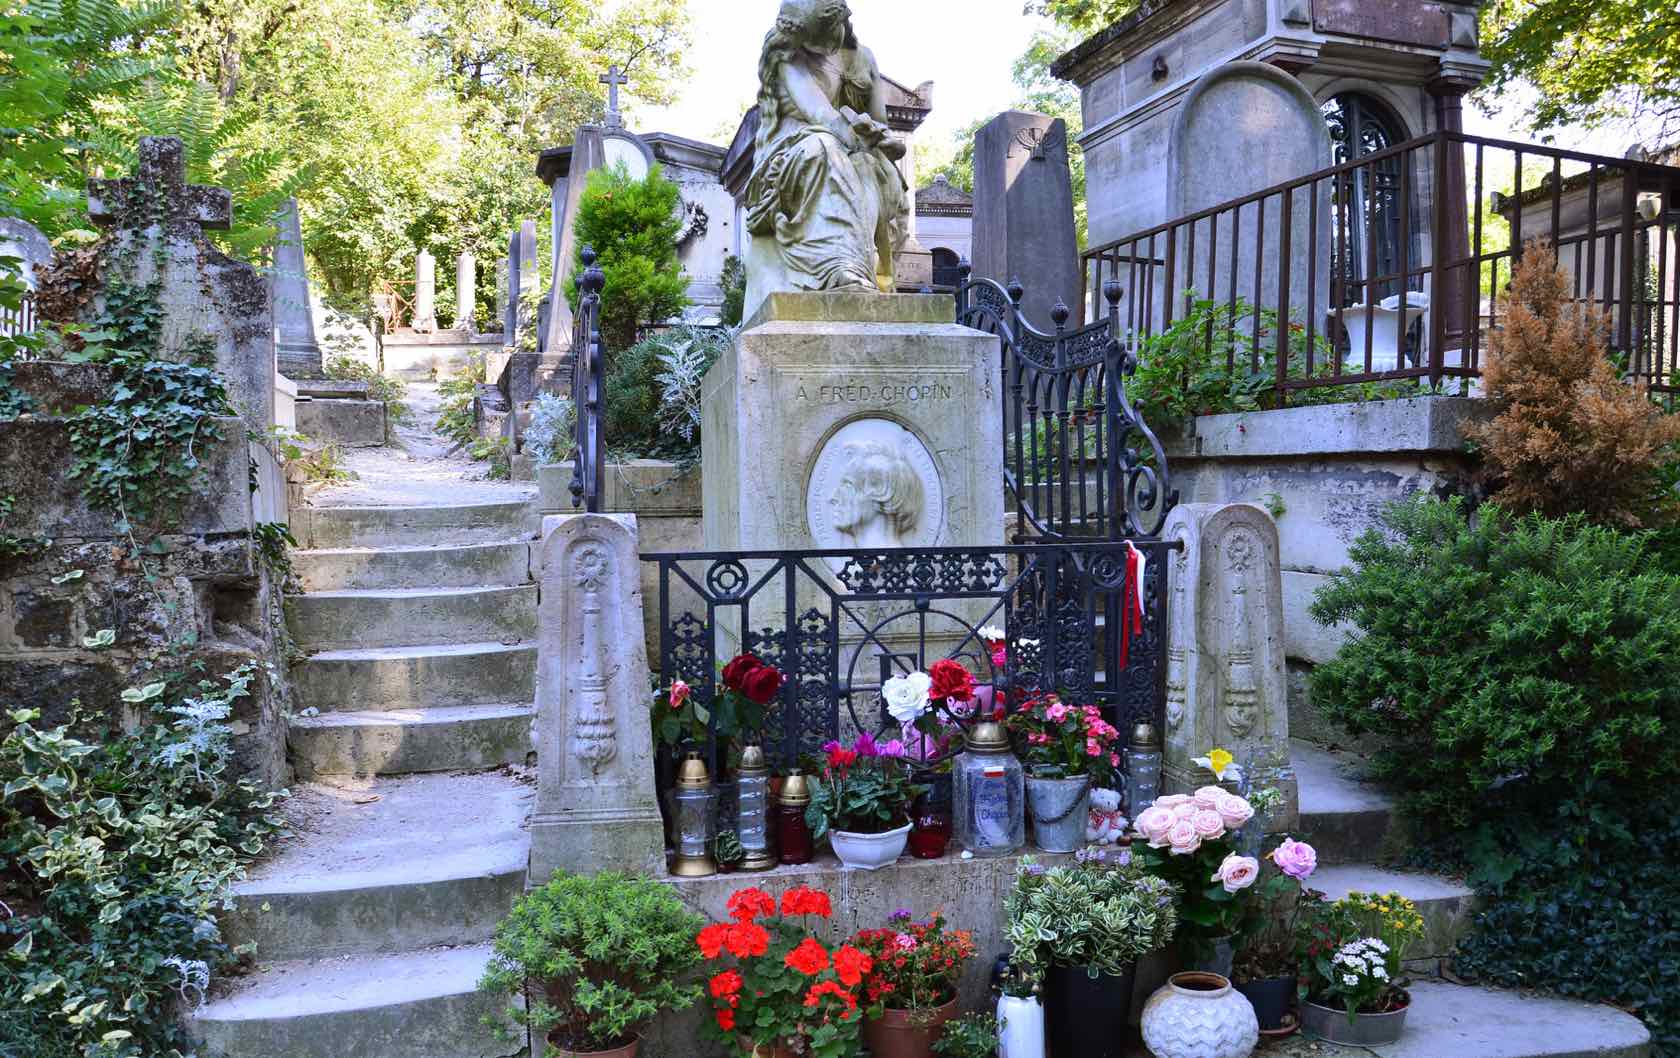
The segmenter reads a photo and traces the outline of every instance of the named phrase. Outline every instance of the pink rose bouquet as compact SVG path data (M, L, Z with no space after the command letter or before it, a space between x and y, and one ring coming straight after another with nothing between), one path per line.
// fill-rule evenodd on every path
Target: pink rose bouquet
M1259 860L1238 854L1236 844L1237 832L1254 816L1254 809L1246 799L1217 786L1205 786L1190 794L1163 795L1137 816L1134 825L1140 843L1133 847L1145 869L1175 884L1184 895L1180 913L1180 936L1204 950L1214 940L1236 934L1252 889L1261 873Z

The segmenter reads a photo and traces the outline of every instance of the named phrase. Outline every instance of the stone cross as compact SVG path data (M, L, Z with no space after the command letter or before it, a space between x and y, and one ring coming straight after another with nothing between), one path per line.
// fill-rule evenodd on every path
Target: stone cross
M624 76L617 64L609 66L607 73L599 78L600 83L608 85L609 97L604 123L609 127L621 127L622 121L619 104L619 87L629 83L628 78Z
M183 141L173 137L145 137L138 143L136 173L129 178L89 180L88 199L91 220L102 226L112 226L126 218L138 220L140 211L156 210L147 221L162 224L173 231L191 233L194 229L227 230L231 222L231 192L223 188L187 184Z

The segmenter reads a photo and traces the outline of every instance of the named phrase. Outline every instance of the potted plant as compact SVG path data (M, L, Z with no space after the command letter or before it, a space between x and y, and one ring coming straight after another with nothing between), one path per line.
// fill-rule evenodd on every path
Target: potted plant
M1246 897L1259 875L1259 860L1236 852L1236 837L1255 812L1247 800L1218 786L1206 786L1191 794L1162 795L1133 821L1137 834L1148 844L1137 846L1139 859L1149 871L1174 883L1183 894L1180 935L1192 968L1230 977L1234 938L1245 909Z
M706 988L713 1017L705 1023L705 1031L753 1058L845 1058L856 1052L862 1016L858 1003L863 979L873 966L869 956L848 943L831 950L815 936L832 916L831 899L821 891L799 886L784 893L779 903L760 888L746 888L731 895L726 904L731 921L704 926L692 939L711 971Z
M911 826L908 812L917 795L925 790L913 782L900 740L879 743L865 732L849 748L832 741L823 746L828 757L818 781L814 784L806 816L815 840L827 839L844 865L872 871L893 863L904 850Z
M1026 797L1036 845L1046 852L1071 852L1084 846L1089 813L1090 789L1111 786L1118 764L1118 731L1103 719L1099 707L1092 705L1078 706L1062 702L1055 694L1030 697L1007 716L1007 725L1016 754L1026 768Z
M1411 1000L1401 976L1406 950L1424 935L1424 923L1413 902L1396 893L1377 895L1354 892L1331 904L1318 899L1303 914L1304 924L1299 937L1302 976L1299 988L1302 1028L1330 1042L1368 1046L1395 1042L1402 1032ZM1307 890L1306 894L1319 899L1322 894Z
M998 1049L1000 1058L1045 1058L1046 1039L1044 1010L1041 993L1041 983L1035 975L1016 966L1012 960L1005 960L1005 968L998 983L1000 993L996 1008L996 1022L998 1030Z
M864 980L864 999L868 1006L862 1037L874 1058L929 1058L946 1025L957 1013L957 986L965 963L977 953L972 934L961 930L946 931L944 918L937 913L927 922L913 922L910 910L894 911L886 927L860 930L852 939L853 945L871 957L872 967Z
M1005 905L1005 935L1012 948L1011 963L1030 979L1043 982L1051 1055L1085 1058L1119 1058L1123 1053L1137 960L1169 943L1178 924L1176 888L1169 881L1144 871L1126 848L1083 853L1076 864L1048 869L1025 856Z
M1238 947L1233 966L1232 983L1253 1005L1261 1032L1279 1032L1291 1027L1284 1024L1296 990L1298 966L1295 944L1297 922L1303 902L1303 882L1316 870L1317 856L1313 846L1286 837L1266 858L1274 864L1276 872L1255 887L1256 898L1240 926Z
M933 1044L932 1052L942 1058L995 1058L999 1048L999 1027L997 1019L993 1015L982 1012L971 1012L946 1023L942 1036Z
M522 896L496 929L493 954L480 983L481 990L509 998L505 1016L546 1042L547 1056L600 1055L633 1058L640 1045L639 1030L660 1013L685 1009L699 997L699 989L687 979L699 961L691 939L703 920L687 910L671 886L610 871L588 878L557 871L548 883Z

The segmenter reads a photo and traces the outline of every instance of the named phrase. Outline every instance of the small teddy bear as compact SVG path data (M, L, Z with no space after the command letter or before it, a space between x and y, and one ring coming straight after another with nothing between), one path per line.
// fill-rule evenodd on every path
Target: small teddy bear
M1120 812L1121 793L1111 789L1098 788L1091 790L1086 837L1089 842L1106 845L1114 844L1124 835L1129 822Z

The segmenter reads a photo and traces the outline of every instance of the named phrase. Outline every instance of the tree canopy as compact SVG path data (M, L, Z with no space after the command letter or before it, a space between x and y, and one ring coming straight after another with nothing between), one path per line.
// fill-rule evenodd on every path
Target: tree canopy
M689 39L686 0L625 0L613 6L570 0L206 0L180 6L155 0L25 0L0 14L0 214L18 214L61 240L86 225L85 180L124 172L140 135L179 135L187 141L191 179L231 187L239 214L224 242L243 255L258 254L272 237L272 210L289 194L299 197L308 259L329 297L358 303L382 283L406 280L420 247L444 256L465 250L495 261L516 223L546 210L546 190L533 171L537 151L570 141L578 124L600 118L605 108L599 74L614 62L633 76L631 105L669 102Z

